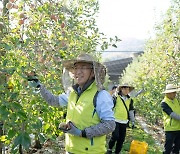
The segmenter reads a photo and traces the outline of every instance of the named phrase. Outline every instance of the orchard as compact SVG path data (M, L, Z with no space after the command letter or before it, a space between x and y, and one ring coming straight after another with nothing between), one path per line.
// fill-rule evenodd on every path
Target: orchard
M180 87L180 40L179 36L180 32L179 28L180 22L180 17L179 15L180 11L178 1L173 1L171 6L164 17L162 22L155 26L156 33L155 37L148 40L146 44L145 53L134 60L133 63L128 66L124 72L122 78L120 82L127 81L133 84L138 89L144 89L145 92L137 98L136 105L138 112L142 114L152 125L156 124L162 126L162 115L161 102L165 94L161 94L164 89L166 84L171 83Z
M64 113L67 111L63 108L57 107L50 107L41 97L38 90L33 87L27 80L27 76L37 75L39 80L49 89L55 94L59 94L64 92L62 84L62 60L70 59L76 56L83 51L93 54L100 58L100 53L95 52L97 47L100 46L102 51L106 49L110 46L117 46L113 44L120 40L117 37L108 39L103 33L99 32L95 18L99 8L97 0L83 0L78 2L69 0L33 1L28 0L25 2L21 0L4 0L0 16L0 99L0 154L6 146L11 153L24 153L29 151L32 147L41 148L45 141L50 140L54 140L63 133L58 128L59 123L64 121ZM144 54L133 61L133 63L127 67L120 82L125 80L131 82L138 88L144 88L145 93L138 98L136 105L138 112L143 116L147 117L151 123L160 123L161 118L160 103L162 96L161 92L164 88L164 85L169 82L180 83L180 54L179 50L180 46L179 29L180 23L179 18L179 8L178 1L174 0L171 7L168 11L166 17L162 23L156 27L157 32L156 37L148 40Z

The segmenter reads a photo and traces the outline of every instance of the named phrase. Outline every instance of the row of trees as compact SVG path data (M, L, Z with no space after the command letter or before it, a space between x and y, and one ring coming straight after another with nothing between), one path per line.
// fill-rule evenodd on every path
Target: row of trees
M103 33L100 33L95 20L99 8L97 0L80 0L76 1L72 0L45 0L32 1L30 0L3 0L3 8L0 14L0 94L0 134L0 152L2 152L2 148L6 146L11 149L11 153L23 153L24 150L28 151L32 143L32 139L29 135L34 136L36 142L35 147L40 148L42 143L49 138L53 139L62 134L57 130L58 124L63 120L64 108L49 107L42 99L34 88L32 84L28 84L27 79L27 75L34 75L35 71L40 81L46 85L54 94L58 94L64 91L61 84L62 68L61 61L75 57L82 51L92 53L95 51L97 46L101 46L102 51L110 45L119 40L117 38L113 39L107 40Z
M164 90L167 83L173 83L176 85L180 84L180 28L179 30L180 24L180 6L178 0L173 0L170 7L167 12L164 16L162 21L155 26L156 33L155 37L148 40L143 54L134 60L126 69L123 74L122 81L127 81L134 84L137 89L143 88L146 91L142 95L137 98L136 107L139 113L145 116L150 122L155 123L159 123L162 119L162 111L160 106L162 101L163 97L162 91Z

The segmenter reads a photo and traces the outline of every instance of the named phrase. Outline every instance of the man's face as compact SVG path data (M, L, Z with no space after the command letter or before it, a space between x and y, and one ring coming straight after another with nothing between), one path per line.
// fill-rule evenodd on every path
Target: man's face
M175 98L176 94L176 92L171 92L173 93L167 93L166 95L169 99L173 100Z
M127 95L128 95L130 91L129 89L130 88L125 86L121 88L122 94L126 96Z
M112 93L115 93L116 92L116 88L115 87L112 91Z
M74 66L74 77L77 82L77 85L78 83L80 87L83 87L85 83L89 80L91 80L94 76L94 74L92 64L85 63L83 62L79 62L81 63L76 63Z

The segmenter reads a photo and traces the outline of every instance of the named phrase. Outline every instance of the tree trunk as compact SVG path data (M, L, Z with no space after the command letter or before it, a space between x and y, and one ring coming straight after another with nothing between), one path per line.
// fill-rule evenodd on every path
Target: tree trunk
M3 124L4 123L0 122L0 136L4 135L3 134ZM3 146L3 144L0 140L0 154L2 154Z
M19 154L23 154L22 145L20 143L19 148Z
M35 140L35 143L34 148L39 149L43 148L42 147L42 146L39 140Z

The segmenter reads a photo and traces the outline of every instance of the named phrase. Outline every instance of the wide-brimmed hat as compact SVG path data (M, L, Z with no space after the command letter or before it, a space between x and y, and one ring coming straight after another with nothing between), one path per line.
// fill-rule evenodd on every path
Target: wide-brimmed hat
M129 92L130 92L135 88L127 83L122 83L124 84L119 85L118 90L120 91L122 87L129 87Z
M78 56L77 57L77 58L69 60L66 60L62 61L63 67L64 67L71 72L72 72L72 70L75 64L78 63L83 62L92 64L97 63L100 65L103 65L98 62L97 61L94 57L89 54L83 53L81 54ZM103 66L104 68L104 65Z
M62 61L63 67L69 71L69 72L73 73L74 72L74 68L73 70L75 64L78 63L82 62L92 64L93 66L93 68L95 76L96 84L99 90L104 89L103 84L105 80L106 72L106 67L102 64L97 61L96 58L89 54L85 53L81 53L77 58L70 60L68 60Z
M180 91L180 88L179 88L176 86L172 84L167 84L166 87L165 91L161 92L164 93L171 93Z

